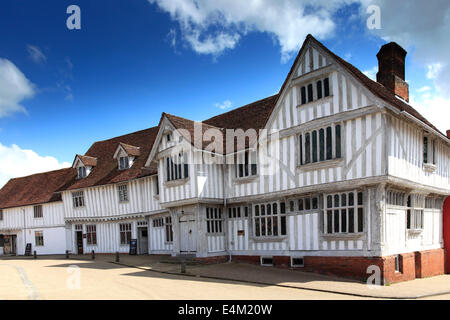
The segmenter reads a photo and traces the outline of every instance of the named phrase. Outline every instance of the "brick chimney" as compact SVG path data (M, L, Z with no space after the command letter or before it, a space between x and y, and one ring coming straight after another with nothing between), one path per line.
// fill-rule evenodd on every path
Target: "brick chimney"
M382 47L377 55L379 66L379 70L377 74L377 82L383 85L405 101L409 102L409 86L405 79L405 59L407 52L395 42L392 42L382 46Z
M450 130L446 130L448 131L446 133L448 138L450 139Z

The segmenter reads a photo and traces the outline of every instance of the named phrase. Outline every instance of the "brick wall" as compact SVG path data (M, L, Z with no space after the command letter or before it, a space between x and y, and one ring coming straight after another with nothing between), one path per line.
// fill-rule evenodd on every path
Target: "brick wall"
M434 276L444 274L445 255L443 249L436 250L399 254L399 262L400 272L395 271L395 256L375 257L326 257L322 256L314 257L304 257L304 267L295 269L305 271L348 278L365 282L370 277L372 273L368 274L367 269L371 266L379 266L382 284L399 282L412 280L419 278ZM260 256L232 256L233 261L260 265ZM275 267L287 268L290 267L290 256L273 256L273 263Z
M415 253L415 268L416 278L422 278L435 276L444 274L445 270L445 254L444 249L438 249L436 250L424 251Z

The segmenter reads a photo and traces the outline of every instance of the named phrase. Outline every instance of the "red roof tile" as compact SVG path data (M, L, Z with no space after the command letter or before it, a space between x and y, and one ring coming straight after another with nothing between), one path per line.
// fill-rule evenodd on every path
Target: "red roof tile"
M36 174L25 177L11 179L0 191L0 209L3 209L16 207L34 205L57 201L61 201L61 194L55 194L55 191L62 187L71 180L76 177L76 170L71 168L67 168L60 170Z
M79 189L88 187L118 183L155 174L157 171L157 167L143 168L157 135L159 127L154 127L148 129L103 141L95 142L86 153L85 156L97 158L97 164L86 178L80 179L75 178L70 181L68 185L58 191ZM136 157L131 168L126 170L119 170L117 159L113 159L114 154L119 144L133 146L131 149L139 148L140 155Z

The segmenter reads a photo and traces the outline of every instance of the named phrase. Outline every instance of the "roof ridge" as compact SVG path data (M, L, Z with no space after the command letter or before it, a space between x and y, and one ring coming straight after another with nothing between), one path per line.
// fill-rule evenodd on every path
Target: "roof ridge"
M260 103L264 101L275 97L279 95L281 93L278 93L271 96L261 99L257 100L247 104L234 109L228 111L214 116L203 121L204 122L211 120L217 117L226 115L232 112L233 112L237 111L246 107L248 107L254 104Z
M159 126L155 126L148 128L144 129L129 133L114 137L107 139L95 141L91 144L93 145L97 143L106 142L120 138L126 137L132 135L140 133L154 129L159 128Z

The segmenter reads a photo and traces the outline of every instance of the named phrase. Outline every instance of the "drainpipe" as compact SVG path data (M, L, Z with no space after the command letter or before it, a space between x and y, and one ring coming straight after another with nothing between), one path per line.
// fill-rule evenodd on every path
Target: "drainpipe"
M223 179L222 178L223 192L223 200L224 212L223 212L225 220L226 221L228 222L229 221L225 218L228 216L227 213L227 203L225 186L225 179L226 179L225 175L227 172L226 167L227 169L226 159L226 155L225 158L225 163L222 167L222 171L223 171L222 175ZM229 262L233 261L232 260L232 257L231 252L229 249L229 238L230 236L227 232L227 241L226 243L227 249L229 256ZM228 230L228 225L226 225L226 230Z
M26 246L26 214L25 209L22 209L24 220L24 226L23 231L24 243ZM17 250L17 246L16 244L16 248ZM17 251L16 254L17 256Z

